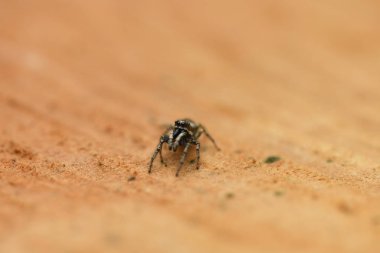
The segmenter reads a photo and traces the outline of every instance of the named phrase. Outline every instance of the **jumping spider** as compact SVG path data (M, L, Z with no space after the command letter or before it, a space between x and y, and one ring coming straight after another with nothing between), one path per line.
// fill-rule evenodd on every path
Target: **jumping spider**
M170 125L161 137L159 142L154 153L151 158L148 172L151 173L153 162L159 152L162 165L163 163L166 167L166 164L163 159L162 154L162 147L164 143L168 143L169 150L175 152L179 146L185 146L176 172L177 177L181 168L184 162L189 149L190 145L196 145L196 168L199 169L200 149L200 144L198 140L203 132L212 142L218 151L220 150L215 141L203 126L189 119L181 119L176 121L175 121L174 125Z

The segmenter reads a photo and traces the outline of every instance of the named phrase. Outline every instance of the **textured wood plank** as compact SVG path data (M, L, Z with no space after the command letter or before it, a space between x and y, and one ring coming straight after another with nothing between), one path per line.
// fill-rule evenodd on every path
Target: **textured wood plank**
M379 252L380 228L380 23L378 1L219 1L0 1L0 252L335 252ZM205 124L223 149L218 153L206 138L202 139L201 170L196 171L193 164L186 164L179 178L174 177L179 155L163 151L168 163L167 169L156 161L151 176L146 173L149 158L165 125L181 117L190 117ZM262 162L272 154L282 159L272 164Z

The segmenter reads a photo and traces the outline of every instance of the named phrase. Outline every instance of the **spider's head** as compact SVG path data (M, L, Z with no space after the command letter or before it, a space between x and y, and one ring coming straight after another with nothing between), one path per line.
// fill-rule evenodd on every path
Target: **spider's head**
M168 142L169 150L173 151L175 152L180 145L184 146L189 140L191 138L190 134L193 130L195 123L189 119L180 119L175 121L173 129L170 133Z
M176 120L175 122L175 126L178 127L188 128L190 124L190 123L189 121L185 119L180 119L182 120Z

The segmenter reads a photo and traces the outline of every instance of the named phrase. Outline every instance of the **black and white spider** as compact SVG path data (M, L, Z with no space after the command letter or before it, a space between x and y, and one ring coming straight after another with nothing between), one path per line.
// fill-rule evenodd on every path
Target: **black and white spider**
M217 150L220 150L215 141L203 126L189 119L181 119L176 121L175 121L174 125L169 126L169 127L160 138L160 141L156 148L156 149L152 156L149 164L149 168L148 172L151 173L153 162L159 152L160 154L160 159L162 164L166 165L163 159L162 154L162 147L164 143L168 143L169 150L175 152L180 145L184 147L182 155L176 173L177 177L181 168L184 162L190 146L195 144L196 148L196 168L199 169L200 149L200 144L198 140L202 133L203 133L212 141L215 146Z

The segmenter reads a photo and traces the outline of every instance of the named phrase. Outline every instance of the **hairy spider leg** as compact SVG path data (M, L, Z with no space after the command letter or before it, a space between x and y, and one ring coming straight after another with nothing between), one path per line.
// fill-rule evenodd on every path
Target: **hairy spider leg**
M160 153L160 157L161 163L162 163L166 166L167 166L163 159L162 152L162 147L163 143L168 142L169 138L169 137L167 134L173 127L171 124L165 131L163 135L161 136L159 144L158 144L156 149L153 155L152 156L150 161L148 173L151 173L151 171L154 159L156 158L158 152Z
M172 140L170 136L172 136L171 134L169 137L168 133L175 127L173 125L169 125L162 136L160 137L163 138L164 138L164 142L169 143L169 145ZM163 163L166 168L167 166L167 165L164 160L162 154L162 147L159 151L160 155L160 160L162 165Z
M196 169L199 170L199 166L200 154L200 144L199 142L194 140L192 144L195 145L196 145L196 157L197 155L196 160Z
M187 143L182 154L178 168L177 167L176 177L178 177L180 169L182 168L183 164L188 152L189 146L190 148L191 143Z
M160 160L163 165L164 163L165 168L167 165L163 158L162 153L162 148L160 148L159 152L160 156Z
M221 150L218 146L213 138L209 133L206 128L202 125L199 125L200 131L198 135L198 139L200 135L204 132L205 134L211 141L214 145L217 150L219 151Z
M148 173L151 173L151 169L152 169L153 162L159 152L161 151L163 143L165 142L165 139L163 135L160 139L160 141L156 148L156 149L153 155L152 156L150 161Z

